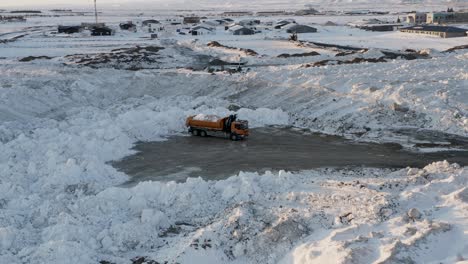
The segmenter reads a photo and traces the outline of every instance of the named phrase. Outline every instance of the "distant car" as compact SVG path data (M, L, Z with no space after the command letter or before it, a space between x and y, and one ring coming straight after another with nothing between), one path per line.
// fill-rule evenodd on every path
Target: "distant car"
M185 35L187 34L183 32L179 32L180 35Z

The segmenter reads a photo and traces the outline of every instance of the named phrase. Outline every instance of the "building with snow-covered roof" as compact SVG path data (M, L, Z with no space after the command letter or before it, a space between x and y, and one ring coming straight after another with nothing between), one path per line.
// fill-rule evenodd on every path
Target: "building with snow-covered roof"
M289 33L313 33L317 32L317 30L316 28L305 25L304 25L295 24L288 27L287 26L286 32Z
M464 23L468 22L468 12L437 12L433 13L429 13L427 14L426 23L429 24L438 24L459 23Z
M190 17L184 17L183 20L183 24L196 24L200 23L201 18L200 17L196 17L192 16Z
M202 22L204 24L210 27L216 27L222 25L222 23L220 21L216 20L206 20Z
M288 25L296 23L288 20L281 20L283 21L278 21L274 26L275 29L281 29Z
M242 26L251 26L258 25L262 22L260 20L256 19L245 19L240 21L236 24L238 24Z
M0 22L26 22L26 18L25 20L24 16L1 16L0 14Z
M427 13L419 12L415 12L407 15L406 20L407 23L414 24L418 25L426 23L427 17Z
M260 11L255 14L258 16L279 16L285 15L289 14L285 11Z
M237 25L230 28L229 29L230 33L231 31L233 35L251 35L255 34L255 32L254 30L240 25Z
M438 36L444 38L463 37L467 36L467 33L468 29L446 26L431 26L427 25L425 26L417 26L402 28L400 30L401 32L419 34L433 35Z
M226 12L222 13L222 16L236 17L245 16L252 16L253 14L253 12L247 11L229 11L231 12Z
M364 20L359 20L354 22L348 23L348 25L354 27L368 31L377 31L382 32L389 31L393 31L403 25L396 23L391 23L384 21L383 21L376 19L362 19Z
M363 19L348 23L348 26L356 27L360 28L359 27L367 25L383 24L387 23L387 22L372 18L373 19Z
M112 29L108 27L95 27L91 29L91 35L94 36L109 36L113 34L114 33Z
M207 35L212 34L214 33L213 29L205 26L199 25L200 26L196 26L192 28L191 27L190 33L193 35Z
M142 21L142 26L147 26L151 24L159 24L161 23L157 20L153 19L150 19Z
M83 28L80 26L60 26L62 25L58 26L58 33L72 34L75 33L81 32Z
M308 8L310 9L299 10L294 13L295 15L299 16L303 16L319 14L320 12L313 8Z
M119 24L120 29L123 30L136 30L136 25L131 21L126 21L128 22L123 22Z

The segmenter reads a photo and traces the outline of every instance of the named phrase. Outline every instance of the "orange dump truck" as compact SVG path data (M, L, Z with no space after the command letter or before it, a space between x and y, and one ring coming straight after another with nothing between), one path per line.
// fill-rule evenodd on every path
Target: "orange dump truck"
M249 134L248 125L248 121L242 120L237 120L237 115L231 115L227 117L221 118L217 116L212 115L208 115L198 114L200 115L191 116L187 118L186 123L189 133L195 136L201 136L203 137L208 135L229 137L230 139L235 141L246 138Z

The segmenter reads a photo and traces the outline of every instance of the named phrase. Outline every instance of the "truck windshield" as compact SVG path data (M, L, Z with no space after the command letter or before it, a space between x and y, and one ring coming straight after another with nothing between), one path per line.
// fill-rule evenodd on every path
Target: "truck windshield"
M243 123L239 124L235 124L235 128L241 130L248 129L248 125L246 124L242 124Z

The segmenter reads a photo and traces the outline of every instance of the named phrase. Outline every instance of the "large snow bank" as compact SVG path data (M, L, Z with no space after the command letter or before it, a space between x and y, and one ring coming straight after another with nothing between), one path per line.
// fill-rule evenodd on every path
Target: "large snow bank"
M432 261L453 262L467 257L467 228L466 170L443 162L432 164L421 170L409 169L391 173L385 170L315 171L293 174L284 172L267 174L243 173L224 181L214 183L192 178L184 184L145 182L131 188L115 187L128 179L106 163L129 154L133 143L140 140L163 140L167 136L185 132L185 117L199 113L223 116L233 113L226 108L233 101L244 107L238 111L239 118L249 120L252 126L289 124L290 113L293 117L292 122L331 132L348 131L366 126L375 129L403 124L411 124L462 134L466 133L466 55L450 55L450 63L438 58L433 61L409 62L310 69L273 67L245 75L221 75L119 71L98 69L62 68L55 65L1 65L0 94L0 263L94 263L104 260L126 264L134 256L147 256L160 262L237 262L275 263L284 257L285 262L319 261L334 256L334 262L367 262L411 260L421 263ZM394 102L407 105L414 112L388 115ZM411 220L404 215L414 207L422 216ZM449 240L458 242L448 249Z
M124 197L125 189L108 188L127 181L127 177L106 163L131 153L132 144L137 141L162 140L167 136L185 132L185 118L199 112L222 115L229 114L226 101L202 96L169 95L160 99L150 95L155 83L135 87L133 81L140 73L124 74L123 78L117 81L111 78L105 83L91 71L70 70L75 73L88 74L88 78L83 76L65 75L59 70L34 70L27 68L6 69L1 79L2 89L2 114L4 118L0 124L0 245L0 263L36 262L41 263L96 263L107 254L122 256L145 241L159 245L163 242L158 239L158 230L166 230L174 221L159 209L144 207L145 198L136 196L128 201L136 208L118 209L113 207L112 202ZM246 113L245 118L252 122L262 120L261 124L283 124L289 120L281 110L257 109L240 109L239 114ZM138 219L127 221L120 216L138 214ZM263 120L261 116L269 113L269 118ZM99 206L98 200L107 201ZM87 205L80 209L80 202ZM125 262L122 258L116 262ZM165 194L161 193L162 202Z
M468 248L466 228L468 227L466 220L468 204L465 195L468 176L466 170L443 162L431 164L421 170L409 169L405 176L403 170L394 174L403 176L404 180L394 179L381 185L366 185L374 189L384 190L389 200L394 199L391 205L380 209L384 221L373 225L369 223L352 223L357 220L352 214L353 222L338 228L312 235L295 245L294 249L285 257L281 263L323 263L327 262L340 263L454 263L461 263L467 258Z
M370 169L359 171L313 171L294 174L284 172L261 175L253 173L241 173L235 177L220 182L206 182L200 179L190 179L184 184L152 182L145 182L131 188L112 187L93 194L85 193L83 189L74 189L54 197L34 200L38 207L33 207L24 196L10 198L3 211L4 216L15 216L8 220L3 217L2 224L7 227L0 232L4 247L1 258L12 262L63 263L89 263L104 260L123 264L137 256L146 256L160 262L203 263L275 263L283 258L282 263L347 263L352 262L371 263L383 261L452 262L465 258L468 247L466 230L467 204L464 194L468 177L466 170L440 161L421 170L407 169L391 173L384 170ZM415 207L422 215L416 219L410 219L406 212Z

